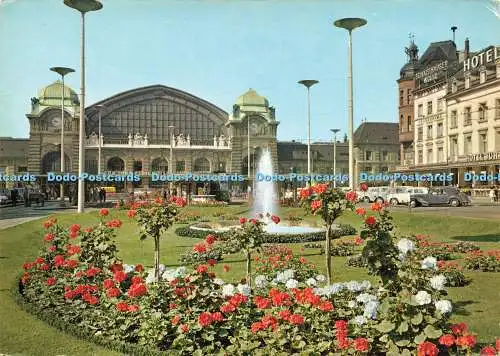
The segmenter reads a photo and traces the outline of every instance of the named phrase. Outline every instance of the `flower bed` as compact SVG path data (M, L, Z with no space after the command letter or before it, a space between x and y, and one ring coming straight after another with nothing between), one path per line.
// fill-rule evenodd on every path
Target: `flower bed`
M468 270L477 270L485 272L500 272L500 250L493 250L488 252L480 251L473 251L467 254L465 260L464 268Z
M354 254L355 248L355 243L347 241L340 241L332 244L330 248L330 252L331 256L350 256ZM325 249L324 244L318 243L311 243L303 245L306 248L319 248L321 254L325 254Z

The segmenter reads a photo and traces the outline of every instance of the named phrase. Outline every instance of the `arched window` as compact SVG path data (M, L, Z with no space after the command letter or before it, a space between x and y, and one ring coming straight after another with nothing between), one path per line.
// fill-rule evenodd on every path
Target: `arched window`
M194 163L194 172L209 172L210 170L210 164L207 158L201 157L203 158L197 158Z
M41 166L41 174L45 174L49 172L61 172L61 158L60 160L61 153L56 151L51 151L44 155L42 159ZM65 168L65 172L70 172L70 161L69 156L65 153L65 160L64 164Z
M113 157L109 159L107 163L107 170L110 171L114 172L115 171L123 171L125 167L124 161L121 158L117 157Z
M142 167L143 167L142 161L138 160L136 160L135 162L134 160L133 167L133 171L136 172L140 172L142 171Z
M168 172L168 163L166 159L164 158L156 158L152 161L151 165L152 171L161 172L165 173Z

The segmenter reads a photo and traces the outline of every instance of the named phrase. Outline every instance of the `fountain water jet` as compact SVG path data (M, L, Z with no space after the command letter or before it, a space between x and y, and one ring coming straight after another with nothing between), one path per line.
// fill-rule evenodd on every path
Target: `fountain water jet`
M277 211L275 202L276 200L275 184L271 181L267 181L256 181L255 183L254 202L251 215L256 216L262 213L265 217L268 214L273 215ZM257 172L267 176L272 176L274 172L273 173L272 159L270 149L265 149L262 153L257 165Z

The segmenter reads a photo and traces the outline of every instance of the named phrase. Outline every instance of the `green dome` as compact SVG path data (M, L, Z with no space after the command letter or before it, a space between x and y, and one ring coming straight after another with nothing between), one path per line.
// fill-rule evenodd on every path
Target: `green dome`
M52 106L52 105L56 106L61 105L61 99L63 90L62 81L58 79L57 81L47 86L40 89L38 93L38 98L41 105ZM64 91L65 105L73 105L78 104L78 95L69 86L65 85L64 87Z
M264 97L259 95L255 90L251 89L249 89L246 93L242 95L236 100L236 104L242 106L260 106L269 107L269 103L267 99Z

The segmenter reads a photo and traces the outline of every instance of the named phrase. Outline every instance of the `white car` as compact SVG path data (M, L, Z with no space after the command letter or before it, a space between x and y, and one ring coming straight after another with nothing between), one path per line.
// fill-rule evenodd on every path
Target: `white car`
M368 203L373 202L383 203L388 200L387 199L387 195L390 189L388 186L382 186L380 187L369 187L367 191L363 192L360 192L358 195L360 200Z
M9 191L5 190L1 190L0 193L0 205L8 205L6 204L10 203L10 195Z
M413 194L428 194L428 188L424 187L413 187L407 186L409 187L397 187L392 189L387 195L386 199L391 205L408 204L410 201L410 196Z

